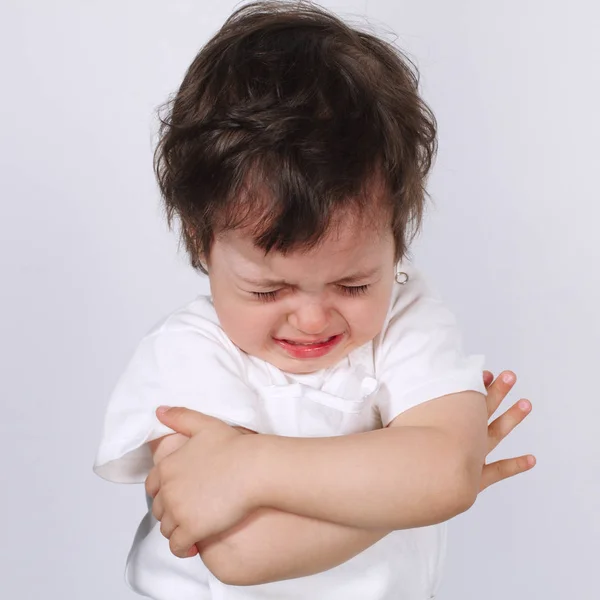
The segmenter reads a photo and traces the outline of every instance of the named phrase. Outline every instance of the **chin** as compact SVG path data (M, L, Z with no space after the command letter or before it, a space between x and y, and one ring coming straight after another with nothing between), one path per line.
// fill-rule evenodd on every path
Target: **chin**
M288 364L278 367L283 371L292 374L309 374L326 368L332 365L330 364L316 364L317 361L303 361L299 364L293 361L288 361Z
M288 357L278 357L277 362L273 362L272 364L283 371L293 374L308 374L332 367L344 358L350 352L351 348L347 348L342 352L335 352L330 356L326 356L318 359L308 360L296 359Z

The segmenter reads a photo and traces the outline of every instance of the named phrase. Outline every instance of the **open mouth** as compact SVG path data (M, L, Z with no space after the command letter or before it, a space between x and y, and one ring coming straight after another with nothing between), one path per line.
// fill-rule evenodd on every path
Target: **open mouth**
M296 346L313 346L321 344L325 344L333 340L336 336L334 335L324 339L311 342L299 342L291 340L285 339L280 341L283 341Z
M287 353L290 357L301 359L314 358L318 358L327 354L342 340L344 334L338 334L312 342L303 342L291 340L273 338L275 343Z

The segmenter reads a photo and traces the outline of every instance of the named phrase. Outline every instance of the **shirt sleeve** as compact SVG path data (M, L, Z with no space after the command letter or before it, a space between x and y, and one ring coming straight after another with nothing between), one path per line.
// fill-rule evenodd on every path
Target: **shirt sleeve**
M260 415L255 393L244 380L244 366L239 352L230 341L190 327L166 331L159 331L144 338L136 350L110 398L105 416L103 434L94 465L94 472L102 478L119 483L142 483L154 465L148 442L174 432L159 422L154 412L159 405L182 406L199 411L222 420L231 425L237 425L256 431L260 431Z
M462 336L455 317L433 290L429 288L420 272L409 263L402 264L402 270L410 277L405 284L397 286L386 322L375 349L375 358L380 390L376 400L383 426L387 426L396 416L421 403L446 395L464 391L476 391L486 394L483 378L484 355L468 355L464 353Z

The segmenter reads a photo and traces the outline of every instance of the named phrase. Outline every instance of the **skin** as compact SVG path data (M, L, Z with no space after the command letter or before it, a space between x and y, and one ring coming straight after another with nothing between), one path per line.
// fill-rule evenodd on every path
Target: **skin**
M290 254L273 253L266 255L255 247L249 234L243 230L231 231L218 236L212 249L208 269L214 305L222 327L232 341L247 354L263 359L283 371L299 374L312 372L332 366L353 350L374 338L382 328L389 305L395 273L394 244L391 231L382 226L380 235L374 235L372 230L361 226L360 221L349 218L325 238L318 247L306 252L294 252ZM336 334L343 334L342 341L326 356L314 359L298 359L290 356L273 340L314 341L323 339ZM267 279L286 282L274 285L267 284ZM255 293L270 294L262 299Z
M378 541L390 532L347 527L266 508L254 512L236 526L193 547L188 556L192 556L199 551L206 566L221 580L232 585L254 585L315 574L334 567L348 560ZM488 455L531 413L531 402L522 398L489 424L487 435ZM535 465L535 458L529 455L495 461L482 467L480 492L501 481L527 471ZM488 418L491 419L516 382L515 373L505 370L494 380L492 372L484 371L484 381L488 392L486 403ZM159 464L170 453L181 447L189 439L183 432L167 437L159 450L158 443L153 442L155 464ZM184 414L182 419L177 419L170 410L159 417L164 423L178 431L189 431L188 427L193 426L194 415ZM161 524L161 532L168 538L172 530L167 517ZM239 428L242 433L252 432Z
M487 424L484 396L478 392L466 391L428 401L398 415L389 427L363 433L332 437L296 438L272 435L244 436L214 417L197 413L190 441L152 470L146 481L147 493L156 498L157 519L163 521L165 513L176 528L169 538L173 554L183 557L195 543L227 530L259 507L268 507L344 525L393 530L431 525L447 520L468 509L476 499L484 459ZM188 413L185 409L175 408L175 414Z
M479 393L465 392L427 402L398 416L388 429L340 438L298 439L245 435L210 417L179 408L158 415L163 422L186 438L171 435L152 444L157 465L148 478L145 489L154 497L153 512L175 556L190 556L200 547L204 561L218 578L239 585L296 577L299 570L318 572L350 558L391 530L442 522L470 507L481 487L498 481L503 472L496 467L482 469L492 429L487 428L485 401ZM354 220L346 219L311 251L266 255L254 247L247 231L239 230L217 236L208 263L213 300L223 329L239 348L289 373L308 373L329 367L377 335L385 319L394 282L394 243L382 220L377 236ZM289 556L298 558L267 573L240 569L249 556L262 557L260 564L271 563L276 557L256 552L261 540L272 540L277 531L286 532ZM286 353L275 340L313 341L339 334L343 339L330 354L314 359L298 359ZM330 541L320 545L320 561L311 561L307 545L297 544L296 536L313 526L314 539ZM370 466L382 456L400 457L374 471ZM348 293L349 286L365 286L360 293ZM513 468L520 458L504 463L502 469ZM269 545L283 555L281 544ZM228 565L237 565L233 571L222 571ZM417 457L402 463L402 457ZM402 499L390 505L389 498Z

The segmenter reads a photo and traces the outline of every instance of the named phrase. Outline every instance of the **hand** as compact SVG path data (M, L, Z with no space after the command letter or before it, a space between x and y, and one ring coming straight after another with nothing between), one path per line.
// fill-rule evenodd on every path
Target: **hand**
M522 399L488 425L488 454L492 452L498 445L505 438L530 414L532 407L528 400ZM518 457L500 460L493 463L484 465L482 473L480 492L491 485L518 474L530 470L536 463L535 458L531 454ZM516 382L516 375L510 371L504 371L494 382L492 373L484 370L484 382L488 392L487 401L488 417L491 418Z
M161 523L161 533L170 540L170 547L173 554L179 557L193 556L196 552L195 543L229 529L258 507L256 489L249 468L251 449L243 441L257 436L247 436L219 420L195 411L178 407L165 410L157 409L157 416L162 423L191 438L183 446L162 459L152 470L146 480L146 491L153 499L152 513Z

